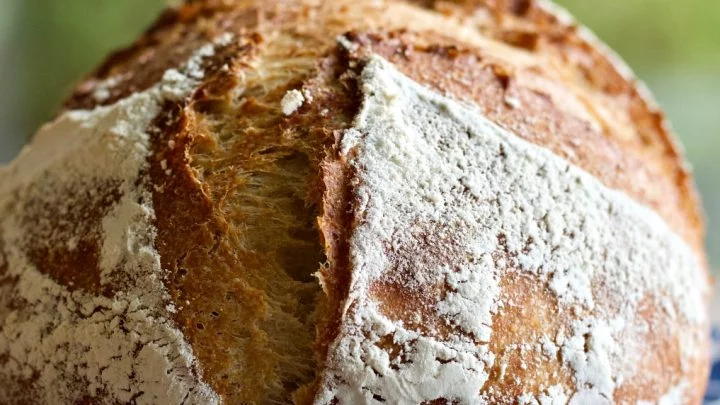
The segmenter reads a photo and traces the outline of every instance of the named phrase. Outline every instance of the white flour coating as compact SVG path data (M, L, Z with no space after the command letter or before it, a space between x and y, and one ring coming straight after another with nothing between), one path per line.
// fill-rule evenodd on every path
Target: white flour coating
M531 394L524 394L518 398L518 405L564 405L568 403L568 398L561 385L553 385L544 392L539 394L537 398Z
M516 342L516 346L536 350L539 359L571 370L575 387L554 386L541 393L526 393L529 403L603 403L611 403L615 389L641 371L637 369L650 329L645 318L638 316L641 303L648 300L672 311L655 315L656 326L668 328L683 341L699 346L703 340L694 327L678 327L705 323L706 276L696 256L657 214L618 191L611 190L587 173L541 147L528 143L496 125L474 110L431 91L410 80L377 55L369 58L360 78L364 100L353 129L346 131L340 152L356 172L353 184L355 223L350 242L351 285L339 336L331 346L317 402L382 403L412 404L442 398L461 404L486 403L482 390L495 359L486 343L493 338L492 320L508 303L503 301L500 280L530 277L559 298L558 312L571 322L552 340ZM422 329L423 318L409 323L383 311L383 301L375 294L387 285L398 285L429 304L422 307L454 330L446 338ZM683 358L696 355L683 345ZM493 254L506 252L505 257L495 260ZM553 355L561 352L561 365Z
M613 364L618 362L622 355L615 337L624 327L622 318L612 326L608 325L604 319L581 322L576 322L573 326L573 335L565 340L561 350L562 358L573 370L579 392L577 394L598 396L610 400L617 385L615 380L619 375L613 372ZM584 390L591 391L585 394ZM616 352L618 356L613 356Z
M87 111L66 112L39 131L31 143L11 165L0 170L0 248L0 261L6 261L7 270L0 280L18 280L10 292L18 305L10 307L4 299L0 303L0 380L32 383L32 398L46 404L74 403L86 394L100 399L105 403L170 404L219 403L219 398L198 374L192 349L170 319L167 290L163 286L159 255L154 247L155 230L152 224L154 214L147 176L150 136L147 131L165 99L185 98L203 79L202 59L214 53L214 45L209 44L197 51L181 69L166 72L163 81L147 91L131 95L109 106ZM72 269L76 274L100 272L100 285L117 289L112 295L100 296L61 285L35 267L28 252L35 247L47 244L74 251L86 234L58 229L39 241L27 238L44 223L22 223L38 209L30 202L38 200L59 208L62 214L104 204L100 193L115 189L117 196L101 220L97 237L93 238L99 246L98 268ZM17 402L15 395L7 384L0 386L0 403ZM230 40L226 34L215 43L222 44Z
M281 106L283 114L287 116L292 115L296 110L300 108L305 101L305 97L301 91L294 89L288 91L284 96L281 101Z
M111 90L121 82L121 78L113 76L101 81L96 83L92 95L95 101L101 103L105 101L109 98L111 94Z
M163 97L168 100L178 100L183 98L190 94L197 86L198 82L204 78L204 71L202 65L203 59L214 55L216 46L226 46L234 39L234 35L228 33L224 33L217 37L212 44L207 44L197 49L194 53L180 70L176 69L169 69L165 71L161 82L156 85Z
M547 336L543 335L540 340L540 344L541 350L544 356L548 359L552 359L556 357L559 349L555 343Z
M592 272L585 269L574 267L560 270L555 272L552 277L549 284L551 290L557 295L561 302L568 304L577 303L591 309L594 307L594 302L591 287L591 276Z

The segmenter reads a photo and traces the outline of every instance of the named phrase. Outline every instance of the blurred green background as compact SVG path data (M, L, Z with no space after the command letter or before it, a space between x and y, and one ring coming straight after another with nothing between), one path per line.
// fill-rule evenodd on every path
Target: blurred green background
M668 113L685 146L703 196L708 220L708 246L713 266L720 267L720 140L716 135L716 129L720 129L720 0L610 0L600 1L578 0L558 0L629 62L639 76L648 84ZM37 127L53 115L65 93L111 49L128 43L150 23L169 0L0 0L0 162L9 161Z

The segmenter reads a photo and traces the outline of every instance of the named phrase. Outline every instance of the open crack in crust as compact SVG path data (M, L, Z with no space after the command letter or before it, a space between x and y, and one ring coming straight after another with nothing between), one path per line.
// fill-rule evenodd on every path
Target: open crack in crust
M155 84L168 69L178 66L206 41L228 32L235 38L204 61L205 78L188 99L166 103L154 121L149 172L158 233L155 243L167 275L164 282L177 309L174 320L192 347L203 378L228 403L312 402L330 343L335 339L349 282L348 239L355 219L351 216L353 171L340 157L338 142L343 131L351 127L362 102L356 80L368 55L381 55L418 83L473 104L487 117L526 140L546 148L592 174L610 188L620 190L659 213L703 260L701 219L691 179L669 135L662 116L615 61L583 36L581 29L536 1L430 1L406 2L192 1L165 13L135 45L110 57L93 76L81 83L66 104L66 109L86 109L114 102ZM527 291L527 298L493 320L494 328L507 332L493 336L492 350L498 353L536 326L552 325L556 304L542 285L521 277L502 287L504 291ZM679 374L679 353L670 336L650 342L665 359L648 359L648 379L616 394L616 399L648 399L658 395L652 387ZM403 319L424 306L416 292L388 282L372 291L396 319ZM504 394L491 399L510 402L527 391L537 393L546 382L538 378L503 382L500 369L492 369L487 390ZM300 89L311 98L292 116L283 115L279 104L289 89ZM521 369L519 354L508 353L506 374L544 376L542 366ZM570 371L559 366L552 382L572 387ZM692 386L701 387L705 365L698 365L690 379ZM95 283L76 282L75 287L94 292ZM337 46L336 36L345 35L346 45ZM52 276L60 282L70 270ZM311 275L319 270L320 287ZM647 304L648 317L654 316L652 304ZM108 86L101 98L96 91Z

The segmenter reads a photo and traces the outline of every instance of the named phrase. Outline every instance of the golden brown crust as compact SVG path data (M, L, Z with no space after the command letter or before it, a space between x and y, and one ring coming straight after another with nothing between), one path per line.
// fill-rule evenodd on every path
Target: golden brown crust
M661 214L671 226L701 253L702 249L702 223L697 208L697 199L691 178L669 136L661 112L651 111L634 86L616 73L613 81L606 75L588 84L573 85L569 78L578 76L573 73L559 72L543 64L526 67L498 57L491 50L473 49L450 38L442 38L438 46L438 35L427 39L424 35L394 32L387 35L366 35L355 39L368 47L367 51L383 55L410 77L442 92L475 103L485 115L527 140L545 147L591 173L611 188L620 189ZM540 42L546 39L540 34L534 40L533 52L540 52ZM590 67L578 65L583 74L589 74ZM602 60L592 64L603 68Z
M422 83L465 100L471 100L493 119L530 141L545 146L598 177L608 186L622 190L657 211L690 243L702 252L703 225L696 191L684 161L670 134L663 114L648 101L636 83L628 78L613 57L586 38L580 26L566 22L534 1L503 1L458 0L418 2L425 7L455 16L467 9L486 9L490 16L464 22L488 37L508 45L523 58L508 59L507 50L495 44L485 49L433 31L433 27L420 20L408 23L411 30L422 29L414 34L396 32L365 36L370 48L387 56L407 74ZM286 29L298 35L296 47L319 56L334 45L334 37L350 30L373 28L356 20L371 20L372 13L377 13L375 26L383 26L382 8L362 8L368 15L362 18L350 15L348 6L320 7L328 15L312 15L318 11L299 2L270 2L262 5L249 2L200 1L164 14L149 32L131 48L110 57L91 79L80 85L66 106L74 108L95 105L90 93L99 79L118 75L122 80L105 104L154 84L166 69L177 65L209 38L225 29L232 31L278 33ZM395 22L386 22L386 29L402 25ZM544 118L529 121L528 116Z
M356 71L369 52L380 54L417 82L476 105L482 113L519 136L554 152L659 213L703 257L703 232L698 202L691 178L659 112L603 51L583 37L576 25L566 23L534 1L414 1L415 5L390 0L376 7L367 2L241 1L191 1L175 10L168 10L134 46L113 55L65 102L68 109L90 108L113 102L156 84L167 69L179 66L201 46L226 31L235 34L234 40L203 61L206 78L189 99L167 104L155 121L150 172L158 233L156 243L167 277L165 283L178 310L174 319L193 349L204 378L228 403L286 401L303 384L310 383L336 333L338 309L347 293L348 269L347 237L351 226L349 168L337 160L337 132L350 127L360 101L354 80L345 72ZM546 364L521 367L519 353L505 351L508 344L560 326L564 320L556 320L556 301L546 290L522 278L504 279L503 292L516 304L496 317L491 350L508 361L505 373L519 377L512 381L501 378L499 368L493 369L486 389L498 403L552 384L572 385L568 369L548 369ZM676 382L681 358L673 338L660 330L651 345L657 355L645 360L647 380L621 386L617 401L657 398L656 386ZM88 228L89 245L82 258L52 251L38 251L36 266L62 284L99 293L98 273L77 274L72 268L93 268L93 220L103 216L90 210L90 221L69 220ZM401 285L377 284L373 290L391 318L410 322L410 314L425 307L420 294ZM289 118L282 114L279 103L288 89L306 89L314 97ZM311 314L317 290L309 275L319 269L325 293L317 314ZM698 364L691 376L699 402L706 364ZM105 99L99 101L93 93L110 77L119 79ZM336 36L349 32L347 38L358 47L350 51L336 45ZM426 314L424 327L442 332L446 325ZM297 402L309 401L314 391L308 386L295 396ZM313 316L319 317L317 342L313 343ZM648 302L646 316L651 319L657 306ZM93 208L102 210L103 201L87 201ZM294 336L297 346L287 346L286 336ZM436 254L430 244L425 251L407 254ZM112 198L112 187L103 187L105 198ZM4 262L0 256L0 292ZM316 346L316 357L307 354Z

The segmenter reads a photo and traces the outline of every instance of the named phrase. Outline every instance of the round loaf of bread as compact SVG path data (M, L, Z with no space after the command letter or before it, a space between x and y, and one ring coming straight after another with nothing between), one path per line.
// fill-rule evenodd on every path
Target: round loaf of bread
M73 91L57 118L41 128L17 160L0 170L0 404L310 404L700 404L708 368L707 300L710 292L701 211L691 177L661 111L620 61L561 9L539 0L196 0L166 11L136 43L112 55Z

